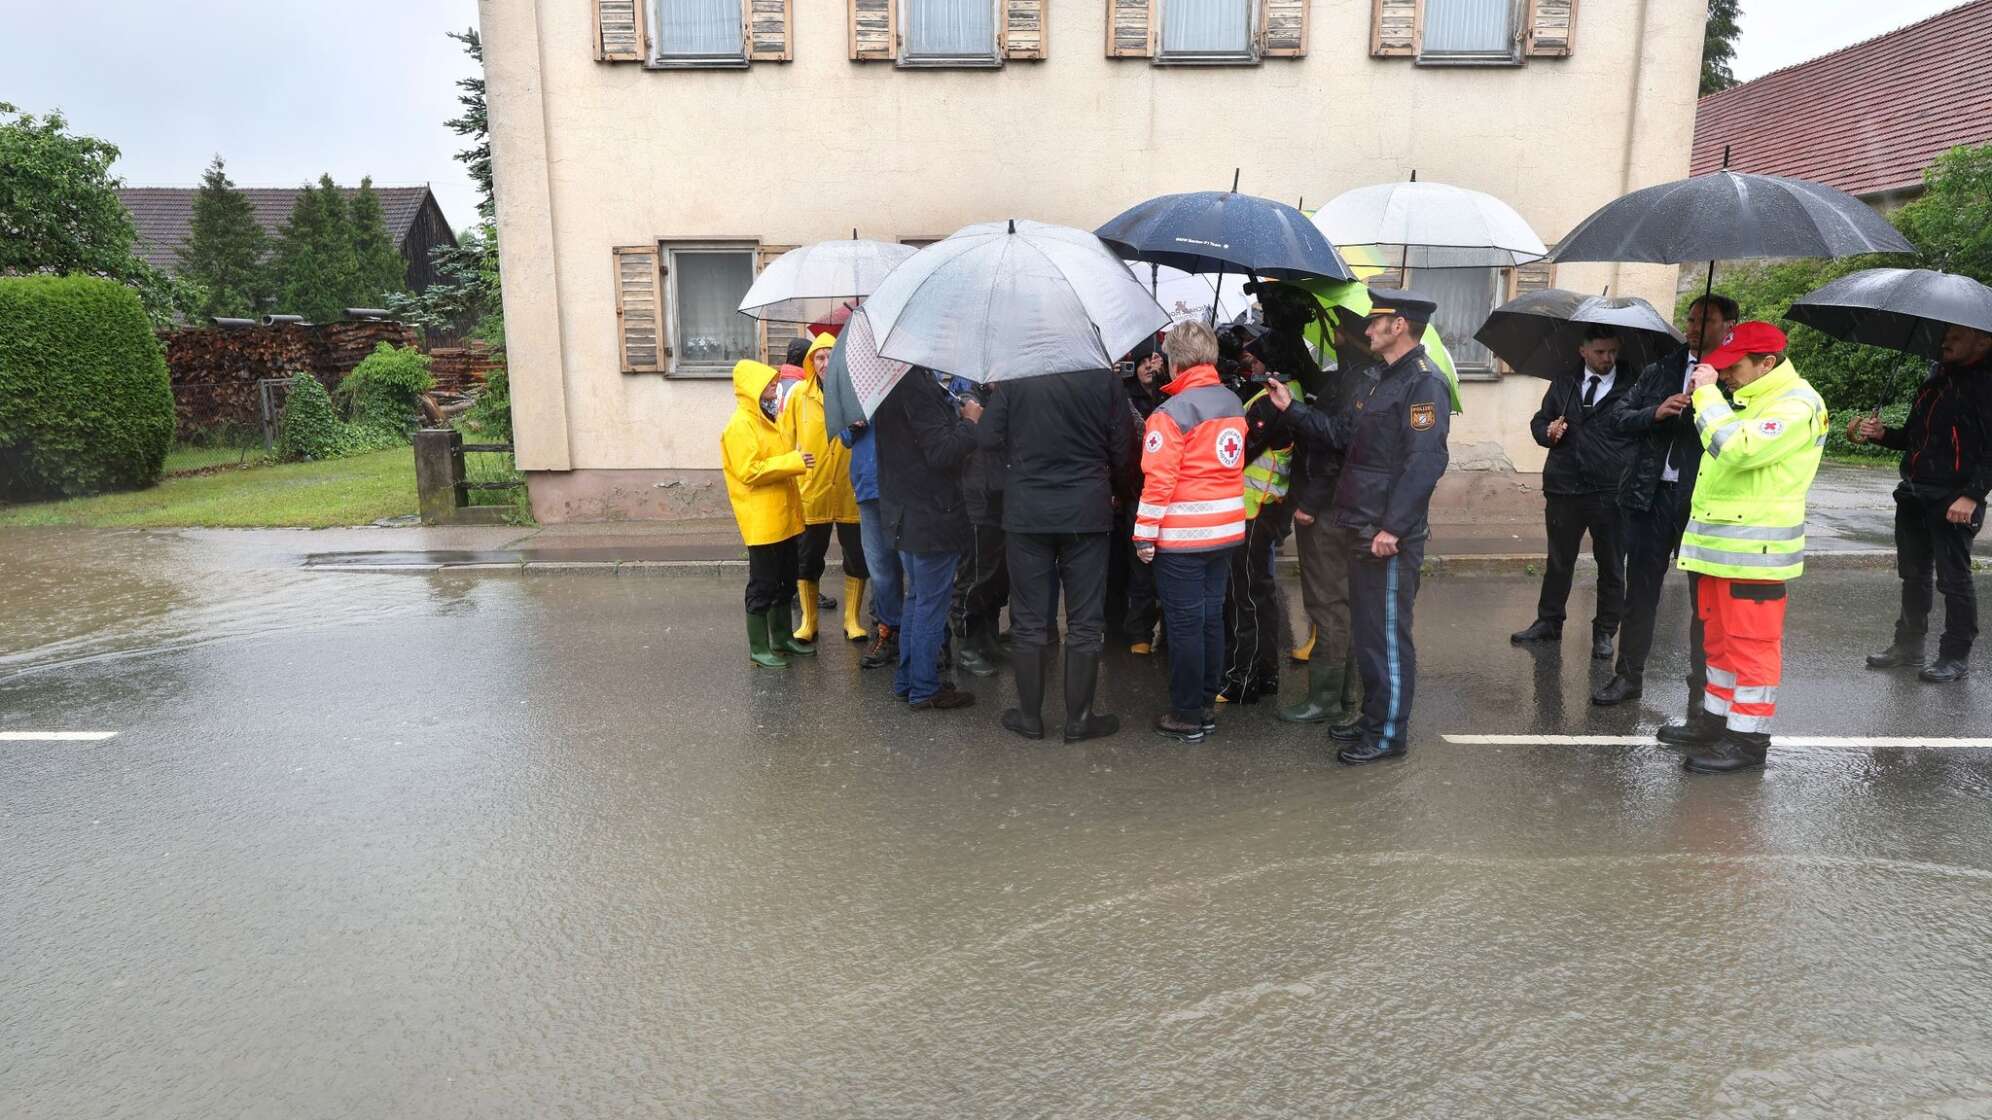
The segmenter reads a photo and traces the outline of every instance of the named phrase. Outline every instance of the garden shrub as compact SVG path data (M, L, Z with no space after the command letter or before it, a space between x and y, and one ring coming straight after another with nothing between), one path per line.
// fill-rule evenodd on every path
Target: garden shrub
M291 378L280 421L276 451L280 459L291 461L332 459L351 452L355 449L346 426L336 416L330 395L316 378L300 371Z
M74 496L156 484L174 432L174 404L163 353L137 294L122 284L92 276L0 276L0 499L14 500Z
M463 415L462 426L482 438L495 442L513 442L513 432L509 400L509 382L506 368L500 365L489 373L474 405Z
M383 342L342 380L338 388L352 426L354 442L373 447L384 447L407 441L410 419L418 413L417 397L435 387L429 370L430 358L412 347L399 347Z

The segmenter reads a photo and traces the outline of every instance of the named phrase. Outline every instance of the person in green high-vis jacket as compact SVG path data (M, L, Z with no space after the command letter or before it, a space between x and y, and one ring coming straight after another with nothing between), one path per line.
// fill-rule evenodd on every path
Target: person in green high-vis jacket
M1708 669L1703 711L1693 725L1687 770L1702 773L1731 773L1765 764L1780 681L1788 583L1803 574L1806 498L1823 454L1828 428L1826 403L1785 357L1787 336L1771 323L1739 323L1724 346L1703 358L1690 377L1696 428L1704 448L1679 555L1680 568L1699 575L1695 608L1703 625ZM1717 377L1733 391L1733 404L1724 399Z

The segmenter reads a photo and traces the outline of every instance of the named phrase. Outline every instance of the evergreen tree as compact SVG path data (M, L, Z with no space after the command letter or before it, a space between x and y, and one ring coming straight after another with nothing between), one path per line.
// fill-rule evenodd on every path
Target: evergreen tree
M1730 88L1738 83L1731 70L1730 64L1735 54L1735 42L1740 36L1741 0L1709 0L1706 17L1703 59L1699 93L1704 96Z
M355 263L354 282L346 297L352 301L344 306L383 307L386 297L406 291L406 262L397 250L385 224L384 211L368 177L364 177L351 203L350 215Z
M291 215L280 229L273 265L277 276L278 312L303 315L309 322L335 321L355 289L358 269L354 232L346 199L328 174L324 174L316 188L306 185L297 198Z
M222 158L218 153L205 173L193 207L190 240L178 252L181 277L202 288L202 301L196 310L202 316L248 316L257 313L268 286L262 260L268 248L268 238L256 221L249 199L228 179Z

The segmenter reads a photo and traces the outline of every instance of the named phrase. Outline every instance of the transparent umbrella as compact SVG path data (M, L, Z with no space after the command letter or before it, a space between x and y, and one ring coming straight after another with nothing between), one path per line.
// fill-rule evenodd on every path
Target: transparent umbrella
M843 303L868 296L892 269L917 252L912 246L855 238L825 241L790 250L763 268L738 306L739 311L759 320L808 324L828 318Z

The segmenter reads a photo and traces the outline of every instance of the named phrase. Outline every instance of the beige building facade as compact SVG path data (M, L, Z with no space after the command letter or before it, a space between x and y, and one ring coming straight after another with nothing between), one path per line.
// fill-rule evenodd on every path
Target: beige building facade
M1020 216L1090 229L1154 194L1228 187L1237 168L1243 191L1313 207L1349 188L1411 176L1485 191L1511 203L1550 244L1606 200L1687 173L1705 11L1702 0L481 0L517 451L542 522L723 515L717 436L734 404L727 375L734 360L783 347L785 327L762 331L732 310L759 266L790 246L851 234L923 244L973 222ZM1481 316L1517 288L1540 284L1641 295L1669 307L1674 268L1577 264L1512 273L1414 273L1410 282L1445 299L1467 382L1453 433L1455 469L1536 472L1543 458L1526 431L1544 383L1502 371L1466 340Z

